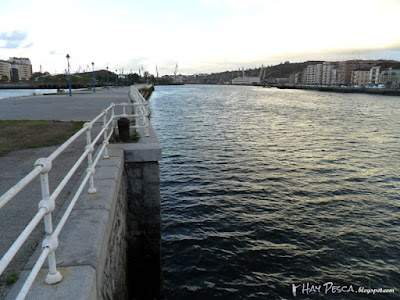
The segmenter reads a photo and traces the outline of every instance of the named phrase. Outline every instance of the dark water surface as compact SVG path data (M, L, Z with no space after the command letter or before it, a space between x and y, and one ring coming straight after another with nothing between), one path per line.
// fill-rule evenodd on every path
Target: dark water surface
M400 97L326 93L310 91L268 89L256 87L186 85L182 86L157 86L150 101L152 109L152 122L163 147L163 159L160 164L162 184L162 257L164 264L164 299L293 299L292 284L298 285L297 298L307 298L302 287L308 283L316 286L331 282L335 285L352 287L357 291L359 287L397 289L395 294L332 293L333 288L325 295L325 289L307 297L373 299L394 299L400 296Z

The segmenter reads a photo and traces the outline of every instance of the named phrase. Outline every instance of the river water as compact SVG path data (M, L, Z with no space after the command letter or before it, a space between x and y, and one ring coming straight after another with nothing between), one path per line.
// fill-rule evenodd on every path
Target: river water
M0 89L0 99L11 98L24 96L41 95L49 93L56 93L58 89Z
M162 255L164 275L164 299L293 299L293 284L298 298L317 297L343 299L398 299L400 284L400 97L327 93L312 91L270 89L257 87L186 85L182 86L157 86L150 100L152 113L151 120L163 147L163 158L160 163L162 186ZM396 289L396 294L356 294L360 286L366 289Z

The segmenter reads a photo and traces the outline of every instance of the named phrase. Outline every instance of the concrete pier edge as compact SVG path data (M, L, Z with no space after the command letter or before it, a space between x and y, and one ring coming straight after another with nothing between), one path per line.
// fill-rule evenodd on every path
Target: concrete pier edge
M110 159L101 159L96 169L95 178L95 185L98 190L97 194L87 194L87 186L80 197L59 237L59 246L56 252L57 266L64 279L56 285L46 285L44 279L48 273L47 260L38 275L28 294L27 299L121 299L132 296L127 293L142 294L147 291L136 291L140 283L137 278L147 278L140 273L135 280L135 270L129 272L132 278L128 280L126 266L129 265L129 260L140 261L151 256L156 260L149 264L154 269L149 272L153 278L160 278L161 271L160 256L161 216L160 210L161 202L159 185L160 181L158 162L161 158L161 147L151 125L149 138L142 132L140 142L125 144L109 144ZM7 300L15 299L41 252L41 242L21 273L19 278L6 297ZM161 286L160 279L153 282L151 298L158 298ZM73 197L74 190L53 222L55 227ZM127 291L128 281L136 287L134 291ZM151 254L142 251L145 247Z

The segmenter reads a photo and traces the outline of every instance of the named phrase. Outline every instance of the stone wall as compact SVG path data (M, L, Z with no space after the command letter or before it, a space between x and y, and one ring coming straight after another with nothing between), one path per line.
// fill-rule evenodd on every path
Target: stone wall
M127 185L127 177L124 171L119 188L119 195L114 217L107 251L105 267L104 266L102 283L101 287L102 299L125 299L127 296L127 274L126 270L127 262Z
M128 177L128 216L127 220L128 234L128 256L129 298L134 299L154 299L159 296L161 288L161 247L160 243L161 235L160 190L160 178L158 162L132 162L124 164Z

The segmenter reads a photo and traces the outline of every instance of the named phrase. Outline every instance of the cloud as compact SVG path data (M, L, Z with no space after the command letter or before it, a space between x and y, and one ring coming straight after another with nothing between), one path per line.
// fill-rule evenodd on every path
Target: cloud
M0 42L2 45L1 44L0 48L12 49L19 48L27 38L27 33L24 31L18 31L16 30L11 32L6 32L0 33ZM28 44L29 48L32 44Z
M29 48L33 46L35 44L32 42L29 43L23 46L23 48Z

